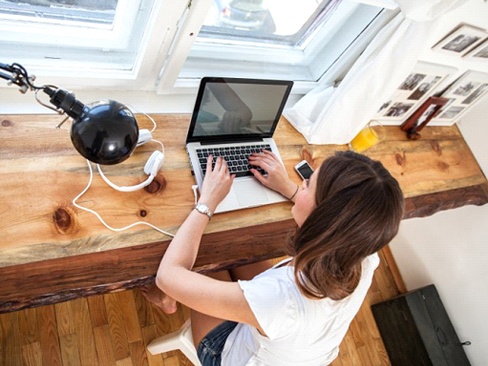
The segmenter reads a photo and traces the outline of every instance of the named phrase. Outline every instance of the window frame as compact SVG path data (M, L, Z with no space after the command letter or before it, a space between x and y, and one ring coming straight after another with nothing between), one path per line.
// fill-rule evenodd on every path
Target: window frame
M29 17L17 16L13 15L8 17L12 20L0 21L0 41L16 43L24 41L27 34L29 36L29 43L35 44L39 46L51 47L56 46L68 47L74 43L79 47L90 49L95 48L102 48L121 49L126 48L129 42L131 32L135 22L135 18L131 15L137 12L143 0L118 0L116 11L112 27L104 26L86 26L90 23L62 21L55 21L41 18L34 21ZM83 29L83 33L80 37L80 29Z

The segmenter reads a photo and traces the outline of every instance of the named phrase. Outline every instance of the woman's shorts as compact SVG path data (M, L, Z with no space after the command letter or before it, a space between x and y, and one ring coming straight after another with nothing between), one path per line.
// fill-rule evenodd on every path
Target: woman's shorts
M233 331L237 324L237 322L225 321L219 325L212 330L203 338L198 347L197 351L198 357L203 366L221 366L221 355L226 341L230 333Z

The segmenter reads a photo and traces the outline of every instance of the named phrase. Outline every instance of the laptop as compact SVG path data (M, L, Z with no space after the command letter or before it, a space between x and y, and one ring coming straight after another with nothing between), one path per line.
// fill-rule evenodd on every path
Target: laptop
M206 77L201 80L186 140L186 146L194 176L200 190L205 173L208 155L223 156L226 160L230 170L236 177L229 193L216 209L215 213L260 206L285 201L283 196L263 186L249 171L248 157L254 152L260 152L264 149L272 150L282 162L275 142L272 138L293 85L293 81L211 77Z

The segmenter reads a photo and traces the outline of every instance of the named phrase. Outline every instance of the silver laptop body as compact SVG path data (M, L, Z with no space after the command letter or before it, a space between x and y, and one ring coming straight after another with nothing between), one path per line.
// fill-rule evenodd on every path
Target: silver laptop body
M205 77L201 81L192 116L186 142L186 146L195 179L199 188L201 189L205 172L206 163L208 154L215 156L223 155L231 171L236 177L229 193L217 208L216 213L229 211L281 202L287 200L283 196L265 187L248 172L248 156L265 148L271 150L281 160L277 147L272 137L280 118L293 84L291 81L212 77Z

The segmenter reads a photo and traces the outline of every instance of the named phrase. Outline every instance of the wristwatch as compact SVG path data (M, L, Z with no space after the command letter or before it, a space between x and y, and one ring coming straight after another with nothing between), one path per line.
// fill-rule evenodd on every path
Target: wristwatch
M199 213L207 215L209 219L211 219L213 215L213 214L210 210L206 204L202 203L197 203L195 207L195 208Z

